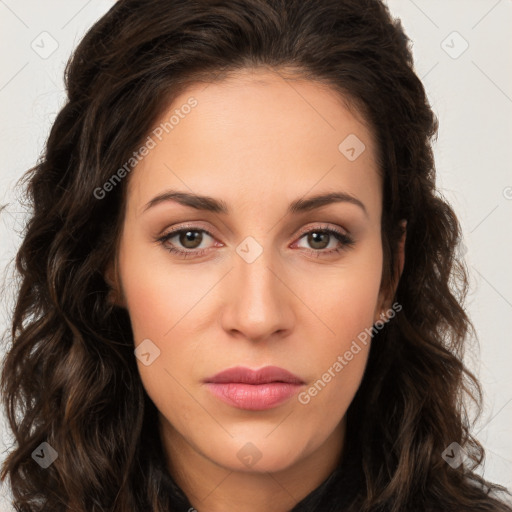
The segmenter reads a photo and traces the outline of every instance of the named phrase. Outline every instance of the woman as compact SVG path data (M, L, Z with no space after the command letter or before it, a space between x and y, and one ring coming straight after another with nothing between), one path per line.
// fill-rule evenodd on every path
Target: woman
M13 342L3 366L2 385L4 402L17 445L4 462L2 479L9 475L16 509L26 511L332 511L511 511L499 493L507 490L484 480L474 472L485 452L470 432L463 397L481 402L479 383L462 363L463 345L471 326L462 306L467 276L455 253L461 232L454 210L436 193L431 140L438 126L414 69L407 37L378 0L231 0L207 1L121 0L85 34L65 72L69 100L55 120L42 161L28 174L28 191L34 210L16 260L22 279L12 325Z

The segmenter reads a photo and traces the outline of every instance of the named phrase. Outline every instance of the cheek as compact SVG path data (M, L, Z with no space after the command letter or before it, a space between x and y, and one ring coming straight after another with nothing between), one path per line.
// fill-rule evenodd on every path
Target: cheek
M211 429L211 424L196 400L192 400L188 391L195 366L201 362L201 352L197 350L199 336L195 336L194 305L199 298L191 290L190 283L180 282L181 272L165 272L153 266L150 273L143 265L141 272L131 272L128 265L124 270L136 278L125 277L125 292L136 349L149 339L158 356L147 366L137 357L137 365L142 385L156 407L168 422L180 432L187 432L193 423L195 429Z
M298 401L305 406L317 409L319 415L326 416L327 411L335 417L344 414L355 394L363 377L371 342L372 327L378 302L381 277L381 252L375 251L371 257L359 259L357 264L345 269L338 270L328 279L322 279L322 287L316 287L314 292L308 296L322 323L323 336L318 335L318 320L311 317L310 326L303 326L310 333L309 338L313 339L316 333L314 348L309 352L308 363L310 374L313 378ZM306 281L303 286L311 284Z
M333 353L347 350L351 340L355 339L364 329L372 326L375 318L375 314L378 306L382 269L381 253L376 250L371 257L361 258L355 264L339 269L335 269L315 282L306 277L300 280L303 289L299 291L307 300L313 311L318 315L317 324L319 319L323 325L323 352L331 357Z
M318 378L310 383L298 396L298 405L299 411L296 417L301 419L295 424L298 429L297 437L308 439L307 451L311 451L318 447L319 440L325 439L334 432L344 417L360 385L364 372L369 350L369 344L360 346L358 353L354 355L350 361L342 359L338 361L338 355L333 353L328 366L324 366L318 374Z
M325 318L334 333L317 339L316 347L308 355L309 374L313 377L307 382L306 388L298 395L298 401L304 412L311 418L316 418L311 431L312 436L315 429L327 435L345 415L362 381L371 345L372 321L376 298L376 291L370 287L365 291L361 286L357 294L343 293L336 304Z
M147 250L140 249L144 244L131 243L128 236L121 247L119 260L121 279L124 294L134 334L135 345L145 338L153 338L163 343L170 338L174 331L174 326L178 325L182 318L186 321L188 313L201 296L208 288L206 283L196 282L193 273L185 272L181 266L173 267L169 265L169 258L164 249L151 247Z

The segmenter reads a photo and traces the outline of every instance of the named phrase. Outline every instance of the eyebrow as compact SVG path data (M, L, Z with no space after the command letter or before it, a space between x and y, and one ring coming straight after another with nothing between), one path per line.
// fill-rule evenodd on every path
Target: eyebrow
M229 214L229 206L223 201L207 196L172 190L168 190L150 200L143 209L143 213L153 207L163 202L172 201L198 210L216 213ZM358 198L344 192L332 192L316 195L305 199L300 198L290 203L287 212L289 214L295 214L313 210L329 204L342 202L356 205L361 208L366 216L369 216L365 206Z

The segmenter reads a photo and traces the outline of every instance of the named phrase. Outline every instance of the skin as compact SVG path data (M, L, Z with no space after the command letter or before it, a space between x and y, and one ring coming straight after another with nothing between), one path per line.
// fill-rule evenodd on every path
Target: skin
M382 185L377 169L374 135L345 106L338 95L326 86L263 69L244 70L221 82L194 85L176 99L160 120L166 120L193 95L199 104L162 139L130 174L125 215L115 268L110 268L106 277L117 284L118 303L128 309L133 329L135 347L148 338L161 352L148 367L137 360L141 381L160 413L160 430L171 474L198 511L219 512L229 510L280 512L288 510L322 483L336 467L343 453L346 412L363 378L370 342L307 404L301 404L296 395L279 406L263 411L247 411L225 404L209 392L202 380L227 368L240 365L256 369L270 364L285 368L306 381L301 390L307 390L344 354L360 333L371 326L390 305L381 287L382 263L381 231ZM169 189L206 195L226 202L230 214L205 212L168 200L143 211L150 199ZM339 202L296 214L285 214L290 201L332 191L349 193L364 204L366 212L354 203ZM355 244L345 248L331 234L316 244L299 230L317 231L326 226L350 234ZM195 233L203 242L184 241L177 235L163 244L155 240L185 223L213 234ZM367 148L352 162L337 147L350 134L355 134ZM235 250L250 235L264 251L249 264ZM167 252L172 245L187 252L207 248L205 255L183 257ZM237 455L244 446L248 453L262 457L250 466ZM403 269L403 242L397 264ZM340 246L342 251L328 255L326 251Z

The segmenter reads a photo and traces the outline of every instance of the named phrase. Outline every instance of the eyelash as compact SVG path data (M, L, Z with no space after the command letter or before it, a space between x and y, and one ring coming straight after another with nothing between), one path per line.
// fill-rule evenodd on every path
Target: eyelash
M348 235L328 226L322 226L319 228L310 229L300 233L299 240L309 233L319 233L328 234L333 236L343 245L334 249L326 250L304 249L307 253L316 257L323 255L332 255L348 249L354 245L355 241ZM160 243L167 251L180 257L187 258L189 254L198 257L202 256L211 249L210 248L195 250L197 249L184 250L178 249L174 247L166 245L169 239L177 235L191 231L204 233L213 238L215 237L208 231L204 229L192 226L185 226L169 232L160 237L155 241Z

